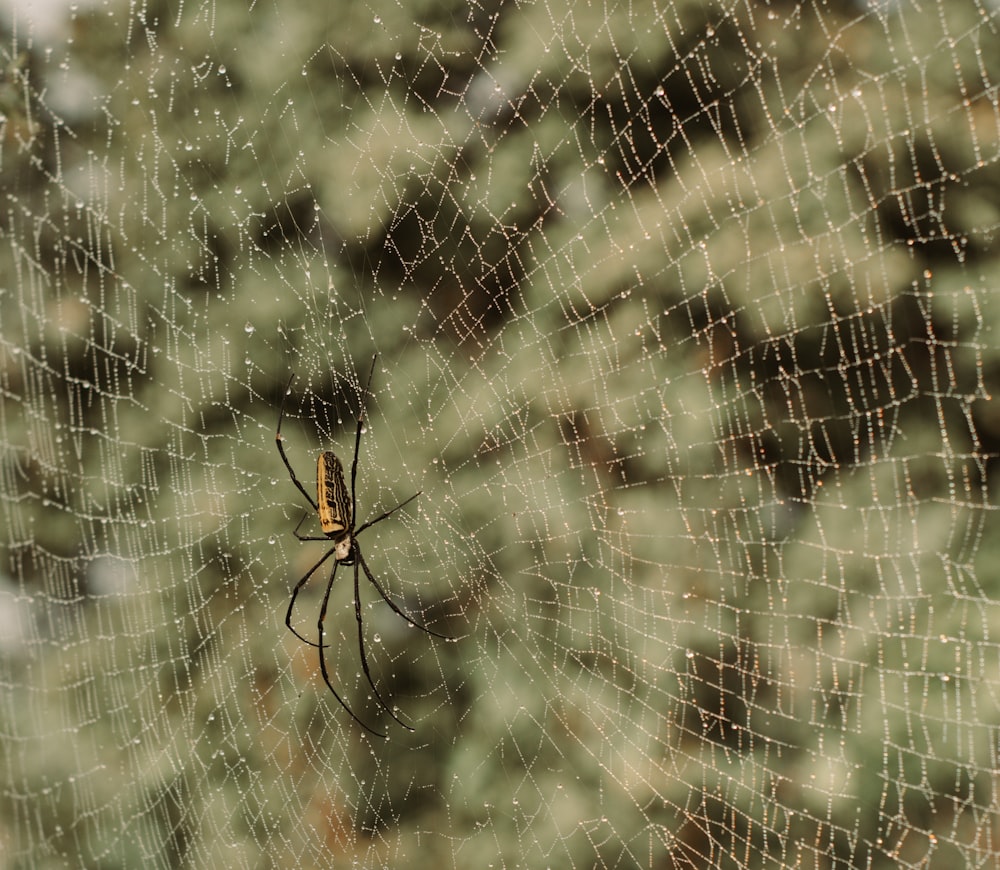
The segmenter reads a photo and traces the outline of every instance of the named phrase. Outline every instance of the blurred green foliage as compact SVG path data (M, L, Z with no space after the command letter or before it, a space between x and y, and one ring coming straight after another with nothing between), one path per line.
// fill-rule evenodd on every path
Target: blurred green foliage
M990 478L1000 420L988 401L997 358L992 280L997 217L997 15L974 2L938 3L932 13L902 4L544 3L114 5L72 9L68 39L50 50L7 34L0 91L1 274L0 445L4 587L17 627L0 646L4 866L480 866L947 867L998 860L993 833L999 583ZM369 531L368 562L403 605L458 642L432 641L365 597L365 617L376 680L417 730L372 743L324 691L315 654L282 626L289 589L323 552L291 538L303 508L272 446L279 400L290 371L299 373L284 436L304 483L322 446L349 456L363 373L374 349L380 352L359 473L359 509L369 517L422 488L414 507ZM340 574L327 655L354 710L385 728L359 677L348 579ZM302 626L313 624L322 576L299 599Z

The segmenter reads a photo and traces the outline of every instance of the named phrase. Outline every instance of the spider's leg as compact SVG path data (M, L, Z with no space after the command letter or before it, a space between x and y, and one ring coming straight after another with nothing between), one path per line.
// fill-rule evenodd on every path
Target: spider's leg
M367 731L374 735L385 739L386 735L376 731L362 721L350 708L333 687L330 681L323 649L324 624L329 600L337 569L339 563L335 561L326 589L323 600L318 622L319 650L319 655L322 675L326 684L336 699L352 718Z
M294 536L300 541L328 541L331 539L327 536L303 536L299 534L299 529L304 521L308 518L308 514L305 513L293 532Z
M420 490L412 496L397 505L390 510L375 518L367 522L354 532L355 537L366 529L387 518L422 494Z
M298 479L288 459L284 449L281 431L285 406L285 401L295 376L293 373L289 380L288 385L283 396L275 439L280 456L290 475L292 481L311 505L314 511L318 512L319 508L316 502L309 494Z
M286 615L286 625L294 635L307 644L314 647L319 645L303 637L291 624L291 619L295 601L300 590L321 565L335 552L335 548L331 548L306 574L294 587Z
M451 640L452 638L434 631L428 628L415 620L398 607L390 598L382 587L377 581L368 567L366 563L356 540L355 541L355 553L356 561L359 562L367 577L370 582L393 611L407 622L417 628L429 634L445 640Z
M359 593L359 574L358 561L356 557L354 565L354 601L356 618L358 629L358 636L360 655L363 670L368 682L372 689L376 699L395 721L411 732L415 730L398 718L381 696L376 687L371 676L366 654L362 625L362 617ZM359 555L357 549L355 549L355 556Z
M358 418L354 452L351 471L351 518L356 517L356 481L360 442L364 421L366 414L367 400L370 393L370 386L377 358L377 353L373 358L369 376L362 399L362 406Z

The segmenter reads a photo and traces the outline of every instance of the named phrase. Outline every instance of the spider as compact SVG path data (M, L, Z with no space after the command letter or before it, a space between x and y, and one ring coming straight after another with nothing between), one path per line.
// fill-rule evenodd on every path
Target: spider
M357 422L349 502L342 463L332 450L319 453L317 464L317 498L313 499L296 476L285 452L281 430L286 400L295 376L291 375L282 400L275 440L281 458L293 482L319 517L323 536L302 536L298 531L308 515L304 515L293 533L299 541L332 541L332 546L322 557L295 585L286 615L285 624L294 635L307 644L318 648L322 675L327 686L341 706L368 732L382 738L387 736L370 727L354 713L331 683L324 653L324 622L333 585L339 565L353 566L354 584L354 608L358 631L359 652L363 671L378 703L398 723L411 732L415 730L400 719L387 704L374 684L366 656L359 591L359 568L389 607L408 623L430 635L448 640L447 636L433 631L415 620L396 605L373 575L364 558L358 537L365 530L386 519L418 497L419 491L391 509L355 528L356 512L356 480L360 445L370 387L377 355L373 359ZM292 625L291 618L298 593L309 579L332 555L334 560L318 618L318 643L314 643L301 635Z

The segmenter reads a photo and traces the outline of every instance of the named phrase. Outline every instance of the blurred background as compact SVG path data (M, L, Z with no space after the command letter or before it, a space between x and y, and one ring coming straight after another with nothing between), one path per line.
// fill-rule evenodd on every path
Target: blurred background
M1000 8L991 0L904 2L382 2L6 2L0 31L0 868L526 867L793 868L990 867L999 863L1000 583L996 498L1000 165ZM422 494L362 537L371 572L399 606L451 642L409 628L361 575L360 604L372 680L411 733L380 708L361 669L351 569L337 573L324 626L330 681L356 714L388 740L363 731L324 686L318 652L284 626L291 589L328 548L293 536L321 534L274 448L279 407L293 371L281 434L298 478L312 492L319 450L352 461L357 417L368 406L358 465L358 522ZM313 639L331 562L298 595L293 625Z

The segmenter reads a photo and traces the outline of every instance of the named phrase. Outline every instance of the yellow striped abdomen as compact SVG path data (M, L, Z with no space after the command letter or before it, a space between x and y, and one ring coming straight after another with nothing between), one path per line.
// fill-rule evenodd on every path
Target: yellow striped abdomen
M342 464L336 455L330 451L325 451L319 455L317 462L317 501L321 526L325 535L331 536L348 528L351 524L351 505L345 483Z

